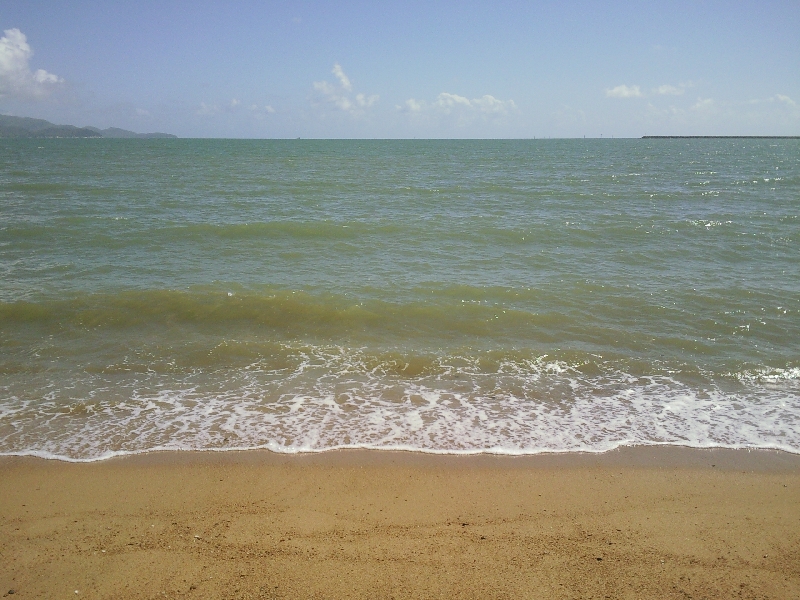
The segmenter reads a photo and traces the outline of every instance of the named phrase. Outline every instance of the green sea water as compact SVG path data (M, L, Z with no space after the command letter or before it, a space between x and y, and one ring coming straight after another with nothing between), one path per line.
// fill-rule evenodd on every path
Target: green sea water
M398 448L435 452L603 451L624 444L682 444L691 446L768 447L800 452L800 140L539 140L493 141L125 140L0 140L0 452L85 460L162 448L226 449L263 447L286 453L345 447Z

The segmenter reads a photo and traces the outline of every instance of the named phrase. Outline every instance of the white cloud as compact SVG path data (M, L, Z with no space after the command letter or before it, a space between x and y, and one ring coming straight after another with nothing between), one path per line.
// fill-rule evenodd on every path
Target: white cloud
M488 94L472 100L466 97L446 92L442 92L437 96L436 100L429 104L412 98L405 101L403 106L398 105L397 109L403 112L416 113L428 110L433 110L448 115L455 112L467 112L501 115L518 108L513 100L502 101Z
M59 84L64 83L63 79L42 69L32 72L29 66L29 62L33 53L24 34L17 28L4 30L4 37L0 38L0 97L12 97L22 99L41 99L47 97Z
M379 97L378 95L372 95L368 97L361 93L356 95L356 103L361 107L371 107L374 103L378 101Z
M374 105L379 99L379 95L374 94L368 96L362 93L357 93L352 101L349 94L352 90L352 84L340 65L336 63L331 71L339 81L339 85L332 84L327 81L314 82L313 86L316 91L320 93L324 102L332 104L339 110L356 114Z
M629 86L625 85L620 85L606 90L606 97L623 98L627 98L642 97L643 95L638 85Z
M348 97L341 92L340 89L326 81L314 82L314 89L320 92L324 96L326 101L334 104L338 108L344 111L350 111L352 104Z
M641 133L662 134L730 135L761 135L765 134L786 135L795 130L800 121L800 105L793 106L776 95L754 99L734 101L700 96L689 97L685 94L675 105L664 102L665 97L660 97L652 103L643 102L647 110L640 112L633 111L629 116L633 122L638 122Z
M343 89L347 91L352 91L352 85L349 79L340 66L337 62L333 67L332 72L337 78L340 82Z
M511 110L515 110L516 106L513 100L502 101L490 95L485 95L480 98L472 100L472 104L478 108L482 112L492 114L504 114Z
M221 111L218 105L208 104L202 101L199 108L196 112L197 115L205 116L206 115L212 115Z
M404 106L397 105L396 108L401 111L405 112L409 112L413 113L420 112L424 109L425 103L416 100L412 98L405 101Z
M714 107L714 101L710 98L698 98L697 102L691 107L691 110L699 111L704 110L708 110Z
M766 98L762 98L752 99L746 102L749 105L759 105L768 104L783 103L789 107L796 107L798 106L796 102L788 96L781 94L777 94L774 96Z
M144 109L138 108L135 111L138 116L150 116L150 112Z
M249 108L250 111L255 114L273 114L277 111L270 105L259 106L258 104L252 104Z
M658 87L656 91L659 95L682 95L685 91L683 86L678 87L666 84Z
M471 103L469 99L465 97L445 92L441 92L438 96L436 100L432 105L448 114L456 107L471 107Z
M467 126L480 119L484 121L497 121L518 110L514 100L501 100L491 95L485 95L479 98L470 99L464 96L447 92L441 92L434 101L429 103L412 98L405 101L403 105L396 105L396 110L409 114L413 119L434 120L447 120L459 127Z
M251 117L257 121L264 121L268 115L274 114L277 111L270 105L265 105L261 106L254 103L248 107Z
M242 103L240 99L232 98L229 102L222 104L213 104L202 102L200 103L200 107L195 112L196 115L205 116L211 116L220 113L234 113L238 111Z
M326 81L322 81L313 83L314 89L321 92L323 95L330 96L336 94L336 87Z

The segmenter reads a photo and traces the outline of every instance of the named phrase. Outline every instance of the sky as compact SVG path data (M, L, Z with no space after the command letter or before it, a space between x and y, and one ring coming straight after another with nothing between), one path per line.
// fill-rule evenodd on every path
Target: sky
M435 2L292 2L139 0L135 2L0 0L0 113L48 119L58 124L113 126L141 132L162 131L187 137L272 138L456 138L633 137L645 135L800 135L800 1L583 2L567 0L547 2Z

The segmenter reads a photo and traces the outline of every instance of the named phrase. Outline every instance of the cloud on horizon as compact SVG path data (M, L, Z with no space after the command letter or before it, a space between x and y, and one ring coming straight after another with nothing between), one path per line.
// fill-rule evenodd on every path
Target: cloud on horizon
M776 96L775 96L777 100L786 104L792 107L798 106L797 105L797 103L788 96L781 94L776 94Z
M339 82L339 86L326 81L313 82L313 87L320 95L323 102L327 104L331 104L340 110L354 115L364 111L377 103L380 97L376 94L367 96L363 93L357 93L352 99L350 95L353 88L352 83L349 78L344 72L339 63L335 63L332 72Z
M660 95L682 95L685 90L683 85L678 87L667 84L659 86L656 90L656 93Z
M25 35L17 28L4 30L4 35L0 40L0 97L8 97L24 100L40 100L49 96L59 85L64 83L64 79L42 69L32 71L29 65L33 53Z
M397 105L396 110L410 114L437 113L445 115L458 114L463 116L470 114L477 116L478 114L501 116L518 109L513 99L504 101L487 94L479 98L472 99L452 93L441 92L433 102L429 103L411 98L405 101L404 105Z
M625 85L619 85L613 88L606 89L606 97L621 98L631 98L644 97L638 85L629 86Z
M697 102L689 109L696 111L704 111L712 109L715 105L714 100L710 98L706 98L698 97Z
M263 108L258 106L257 104L253 104L248 108L252 112L262 112L270 114L274 114L276 112L274 108L270 105L264 105Z

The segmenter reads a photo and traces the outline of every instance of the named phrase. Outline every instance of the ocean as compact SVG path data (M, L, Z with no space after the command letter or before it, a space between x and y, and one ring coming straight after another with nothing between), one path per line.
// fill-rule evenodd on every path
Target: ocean
M800 454L800 141L743 139L485 140L52 140L0 140L0 453L85 461L163 449L226 450L261 448L287 453L363 448L449 453L603 452L623 445L671 444L695 447L772 448Z

